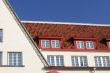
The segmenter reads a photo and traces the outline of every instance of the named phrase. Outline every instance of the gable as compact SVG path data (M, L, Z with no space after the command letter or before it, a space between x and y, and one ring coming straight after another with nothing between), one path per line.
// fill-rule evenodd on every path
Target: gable
M0 29L4 30L3 31L3 41L2 46L0 50L4 52L5 50L5 54L7 52L11 52L15 51L20 52L18 51L22 52L27 53L26 55L24 54L25 56L28 55L29 57L33 56L31 57L34 59L33 57L37 57L36 58L38 61L38 63L39 61L42 67L44 63L45 67L47 64L45 60L42 55L38 49L38 47L34 45L34 43L30 36L28 34L25 29L20 22L19 19L13 11L7 0L0 0ZM6 61L8 60L4 61L4 64L8 63ZM26 59L28 57L23 57Z

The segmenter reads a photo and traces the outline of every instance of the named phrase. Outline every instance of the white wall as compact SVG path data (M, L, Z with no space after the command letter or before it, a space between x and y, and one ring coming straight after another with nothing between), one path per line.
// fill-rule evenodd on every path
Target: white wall
M110 52L80 52L68 51L64 52L66 51L42 51L42 53L47 60L47 55L63 55L64 57L64 62L65 66L68 66L66 67L70 66L69 67L72 66L71 61L71 56L87 56L88 62L88 66L91 67L95 67L94 56L109 56L110 58Z
M22 52L23 54L23 63L24 67L1 67L0 65L0 73L38 73L36 72L41 73L45 73L42 70L43 66L44 67L42 63L33 49L35 47L32 47L32 46L25 36L23 32L21 30L18 25L5 5L2 0L0 0L0 29L3 29L3 40L2 47L0 47L0 52L4 53L3 54L3 65L8 65L7 54L9 52Z
M47 55L63 55L64 57L64 66L67 67L71 67L72 66L71 57L72 56L87 56L88 62L88 67L95 67L94 56L109 56L110 58L110 52L81 52L75 51L77 52L71 51L42 51L43 54L46 59L47 59ZM75 70L69 70L71 71L66 70L62 71L64 70L59 71L62 73L73 73L71 72L78 73L90 73L89 70L84 71L80 70L79 71ZM97 69L95 73L106 73L104 72L109 73L110 73L110 70L103 70L105 71L101 70L100 71L98 70Z

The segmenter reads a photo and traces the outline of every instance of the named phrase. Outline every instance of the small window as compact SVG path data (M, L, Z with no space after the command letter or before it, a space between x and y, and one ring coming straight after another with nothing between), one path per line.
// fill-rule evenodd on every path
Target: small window
M86 41L82 40L80 41L76 41L76 48L79 49L94 49L94 41Z
M63 56L47 56L47 60L50 65L53 66L64 66L64 60Z
M84 41L76 41L77 48L82 49L84 49Z
M52 48L60 48L60 44L59 40L51 40L51 44Z
M15 53L17 52L9 52L8 55L8 64L11 66L21 66L22 64L22 53L17 53L19 52Z
M94 47L94 45L93 41L86 41L86 48L91 49L95 48Z
M95 66L100 67L109 67L110 65L110 63L109 56L95 56L94 58L95 62Z
M79 67L81 67L88 66L87 59L87 57L85 56L73 56L71 57L72 65L72 66Z
M41 48L47 48L45 49L49 48L48 49L52 48L50 49L55 48L60 48L60 40L56 39L41 39L40 42L40 44L39 44Z
M3 32L1 28L0 30L0 42L4 41L3 40Z
M44 48L50 48L50 41L48 40L41 40L41 47Z

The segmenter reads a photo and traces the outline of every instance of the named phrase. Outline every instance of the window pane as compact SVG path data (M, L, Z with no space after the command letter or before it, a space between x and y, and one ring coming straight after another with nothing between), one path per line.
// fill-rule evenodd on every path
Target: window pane
M86 41L86 48L91 49L95 48L94 47L94 45L93 41Z
M52 48L59 48L60 47L60 43L59 40L51 40L51 44Z
M41 40L41 47L44 48L50 48L50 44L49 40Z
M110 56L97 56L93 58L95 59L95 65L99 67L109 67L110 66L109 57Z
M50 65L53 66L64 66L64 61L63 56L47 56L47 60Z
M75 67L83 66L87 66L88 65L87 62L87 57L85 56L72 56L71 58L72 62L72 66L77 66Z
M82 49L84 49L84 41L76 41L76 44L77 48Z
M22 54L21 53L17 53L13 52L15 53L8 53L8 57L9 55L8 60L9 65L14 66L18 66L22 65Z

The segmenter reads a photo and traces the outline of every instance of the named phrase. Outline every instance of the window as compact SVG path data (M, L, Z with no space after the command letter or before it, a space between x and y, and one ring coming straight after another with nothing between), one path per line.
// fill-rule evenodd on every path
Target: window
M76 48L79 49L94 49L94 42L92 41L76 41Z
M78 48L84 48L84 41L76 41L77 47Z
M109 56L95 56L94 58L95 62L95 66L100 67L109 67L110 65L110 61L109 63L110 59L109 61Z
M64 66L64 60L63 56L47 56L47 60L50 65L53 66Z
M87 59L87 57L85 56L73 56L71 57L72 65L72 66L79 67L81 67L88 66Z
M41 48L60 48L60 40L52 40L46 39L42 39L41 42Z
M13 52L9 52L8 55L8 64L11 66L21 66L22 64L22 53Z
M94 48L94 44L93 41L86 41L86 48L90 49Z
M0 42L4 41L3 40L3 32L1 28L0 30Z
M60 47L60 43L59 40L51 40L51 42L52 46L51 44L52 48L59 48Z
M50 48L50 44L49 40L41 40L41 47L44 48Z

